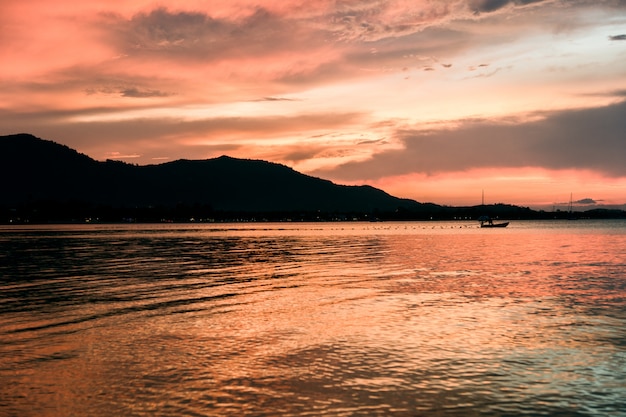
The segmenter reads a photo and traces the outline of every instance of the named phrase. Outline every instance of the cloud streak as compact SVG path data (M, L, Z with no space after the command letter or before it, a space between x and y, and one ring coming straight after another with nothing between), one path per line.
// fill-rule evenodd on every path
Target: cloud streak
M141 156L146 162L152 158L165 156L169 159L189 158L190 152L200 158L213 157L215 151L236 151L238 156L247 157L246 151L265 149L265 152L283 160L298 161L303 158L295 156L295 150L302 155L313 156L343 146L329 142L313 144L309 142L291 145L281 139L302 131L308 132L319 131L327 132L361 124L365 115L357 113L321 113L266 117L218 117L189 120L175 117L110 119L105 121L91 118L95 115L111 113L113 109L93 109L88 112L52 112L48 114L22 114L0 111L0 117L14 122L8 129L18 133L27 120L30 132L54 140L60 140L79 151L88 153L97 159L103 159L103 155L120 154ZM74 118L87 116L88 121L74 122ZM273 150L279 142L281 151Z

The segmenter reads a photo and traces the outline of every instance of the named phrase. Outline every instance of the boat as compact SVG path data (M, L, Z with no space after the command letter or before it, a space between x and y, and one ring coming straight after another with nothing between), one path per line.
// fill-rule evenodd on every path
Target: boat
M492 219L488 216L480 216L478 219L481 228L501 228L509 226L509 222L494 223Z
M481 228L500 228L507 227L509 224L509 222L503 222L501 223L481 223Z

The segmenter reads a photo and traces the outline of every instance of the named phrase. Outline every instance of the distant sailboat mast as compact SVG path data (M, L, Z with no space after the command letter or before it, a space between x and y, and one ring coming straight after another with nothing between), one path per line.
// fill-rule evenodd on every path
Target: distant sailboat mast
M573 193L570 193L570 196L569 207L568 211L571 216L572 213L572 205Z
M577 218L573 213L573 195L574 194L570 193L570 198L568 214L568 219L571 220L577 220Z

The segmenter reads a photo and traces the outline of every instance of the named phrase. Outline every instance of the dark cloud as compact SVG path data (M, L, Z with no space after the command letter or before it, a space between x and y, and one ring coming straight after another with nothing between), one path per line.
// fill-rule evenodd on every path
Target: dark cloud
M598 204L596 203L598 202L593 199L589 198L585 198L573 202L573 204L588 205L593 205Z
M626 34L619 34L621 35L617 35L609 36L609 40L614 41L622 41L626 40Z
M480 68L485 68L489 66L489 64L480 64L477 66L470 66L468 67L468 71L475 71Z
M474 10L477 12L491 12L499 9L503 7L511 2L511 0L483 0L479 1L474 1Z
M611 90L602 92L587 93L582 95L584 95L594 97L607 97L618 98L618 99L622 98L626 98L626 89L617 89L615 90Z
M119 16L110 16L104 24L113 37L114 42L122 53L131 57L144 56L201 61L209 61L226 58L260 56L295 48L297 44L301 45L308 43L311 48L315 33L301 30L293 20L282 18L260 8L252 15L240 20L216 19L207 14L196 12L172 12L164 8L160 8L147 13L140 13L127 20Z
M486 13L493 12L506 6L510 4L520 6L546 1L544 0L473 0L470 4L475 13Z
M398 130L396 135L404 144L404 149L384 152L367 161L344 164L333 170L315 173L323 176L346 180L371 179L417 172L431 174L441 172L457 172L476 168L541 167L548 169L589 169L608 176L621 177L626 176L626 102L600 108L566 111L549 114L543 120L524 123L498 123L487 121L468 121L455 130Z
M280 102L281 101L298 101L300 100L296 99L281 97L264 97L261 99L256 101Z
M188 50L198 44L206 45L213 38L217 39L225 38L227 34L233 30L229 25L218 20L214 20L204 14L188 12L171 13L164 9L158 9L148 13L142 13L135 16L129 21L121 20L114 26L116 35L123 50L127 52L150 51Z
M293 162L298 162L313 159L326 150L326 147L322 146L312 146L308 147L297 147L294 149L290 150L281 157L284 159Z
M163 90L163 87L175 89L178 85L176 82L153 76L144 76L136 74L130 74L119 71L114 72L97 66L75 66L57 70L49 73L40 79L13 83L6 89L15 95L27 95L31 93L38 93L45 92L51 95L60 95L70 91L81 92L87 95L96 95L100 94L134 98L167 97L176 94Z
M121 96L125 97L140 98L162 97L166 97L171 95L171 94L157 90L141 90L137 88L133 87L131 88L127 88L120 91Z

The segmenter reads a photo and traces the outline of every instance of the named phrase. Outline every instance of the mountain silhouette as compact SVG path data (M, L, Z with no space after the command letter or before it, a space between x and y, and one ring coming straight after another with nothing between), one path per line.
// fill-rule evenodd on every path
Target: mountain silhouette
M97 161L66 146L27 134L0 136L0 177L3 181L0 196L0 223L26 222L83 221L90 218L114 222L123 220L144 221L187 221L191 218L221 220L327 220L348 219L421 220L474 219L487 213L494 218L519 219L544 219L565 218L566 212L538 212L525 207L502 204L457 207L443 206L395 197L371 186L346 186L300 173L286 166L259 160L239 159L226 156L204 160L181 160L155 165L138 166L114 160ZM626 218L626 210L593 209L582 213L584 218Z
M418 210L429 205L395 197L371 186L347 186L302 174L286 166L259 160L238 159L226 156L205 160L180 160L156 165L138 166L117 161L97 161L66 146L25 134L0 136L0 174L5 180L4 190L0 195L0 205L6 208L28 205L37 206L39 211L51 206L130 208L148 208L201 207L211 211L249 213L288 212L357 212L362 213Z

